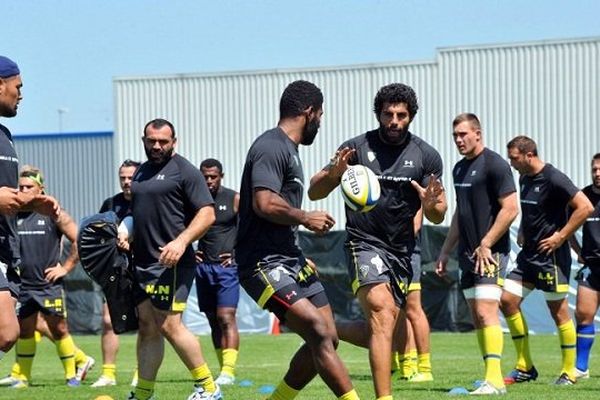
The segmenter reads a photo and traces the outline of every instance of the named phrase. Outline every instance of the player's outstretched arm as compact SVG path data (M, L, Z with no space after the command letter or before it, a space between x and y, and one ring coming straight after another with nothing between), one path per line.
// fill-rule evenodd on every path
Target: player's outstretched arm
M257 189L254 194L253 201L253 207L255 212L261 217L271 222L283 225L291 225L289 226L301 225L318 234L325 234L334 226L335 220L327 212L318 210L314 211L306 211L293 207L278 194L267 189Z
M339 185L342 175L347 169L349 160L356 151L347 147L337 151L331 159L329 165L317 173L311 178L308 193L309 199L314 200L322 199L328 196L330 192L334 190Z
M417 192L421 200L424 214L428 220L435 224L441 223L444 219L447 208L447 203L444 188L440 180L431 174L428 185L424 188L417 182L413 180L411 183Z

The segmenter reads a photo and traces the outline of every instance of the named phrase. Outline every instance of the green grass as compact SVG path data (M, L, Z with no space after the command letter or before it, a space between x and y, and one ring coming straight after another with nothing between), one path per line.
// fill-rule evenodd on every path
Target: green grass
M83 386L79 388L68 388L64 385L62 367L51 344L45 339L39 345L33 369L33 384L29 389L17 390L0 387L0 399L38 399L49 400L94 399L100 395L108 395L116 399L124 399L130 389L129 384L135 365L135 336L127 335L121 337L121 346L117 366L118 387L92 389L88 385L98 377L101 368L100 343L98 336L76 336L76 343L98 362ZM435 382L422 384L411 384L404 382L394 382L394 398L399 399L448 399L447 391L459 385L470 389L473 382L482 378L483 366L474 333L434 333L431 338L432 344L432 358ZM238 381L251 380L254 384L250 387L229 386L223 389L225 399L246 400L263 399L267 396L258 392L262 385L276 385L284 374L291 356L300 344L300 338L293 334L283 334L279 336L257 335L243 335L237 371ZM540 375L536 382L511 386L506 399L565 399L572 400L597 398L600 391L600 357L592 358L591 367L592 377L571 387L556 387L550 384L557 377L560 367L560 354L557 337L552 335L531 336L532 354ZM156 392L158 399L185 399L191 392L189 374L168 344L166 354L159 374ZM362 399L374 399L366 350L342 343L339 351L351 374L352 379ZM321 379L317 378L299 394L298 399L335 399ZM505 354L503 362L504 373L508 372L514 362L514 350L509 338L505 334ZM206 358L214 373L217 362L208 337L201 337ZM13 351L5 356L0 365L0 375L5 376L9 372L14 355Z

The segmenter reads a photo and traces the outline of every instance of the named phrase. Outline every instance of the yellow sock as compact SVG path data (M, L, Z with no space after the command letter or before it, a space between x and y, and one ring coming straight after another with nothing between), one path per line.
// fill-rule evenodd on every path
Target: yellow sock
M16 344L16 348L17 362L20 367L20 377L30 381L31 375L32 365L36 350L36 342L34 337L23 339L19 338Z
M19 378L21 375L21 371L20 364L17 362L15 362L12 367L10 375L11 377L19 379Z
M80 349L76 347L75 350L74 356L75 364L78 365L78 364L85 363L87 360L87 355Z
M233 377L235 376L235 367L238 355L238 350L229 348L227 349L223 349L222 354L222 364L221 373L227 374Z
M299 391L288 386L286 382L283 379L279 384L275 390L267 400L292 400L298 395Z
M215 348L215 352L219 363L220 368L222 368L223 364L223 349L219 348Z
M408 353L409 360L408 361L411 372L411 374L413 373L420 372L418 367L419 363L419 357L416 348L411 350Z
M212 375L209 369L206 363L190 371L195 383L201 386L208 392L215 392L216 388Z
M558 334L561 346L562 360L562 368L561 373L567 373L570 378L574 381L576 380L575 373L576 349L576 329L571 319L569 321L559 326L558 327Z
M353 390L342 395L343 396L338 397L339 400L360 400L356 390L353 389Z
M72 338L69 334L65 338L55 341L56 350L63 365L66 380L76 377L76 370L74 356L75 350L75 346Z
M532 369L533 363L530 353L528 337L528 326L521 312L519 312L511 316L505 318L510 331L517 355L517 359L516 368L525 371Z
M114 364L103 364L102 368L102 372L101 375L111 379L116 380L116 365Z
M395 351L392 353L391 366L391 370L392 372L399 371L401 367L400 364L400 356L399 352Z
M431 373L432 371L431 360L430 353L423 353L418 355L418 359L417 368L418 372L423 373Z
M42 334L38 331L36 330L34 333L34 337L36 341L36 343L37 343L41 342L42 338Z
M402 378L408 378L413 375L414 371L412 366L410 352L399 355L399 362L401 374Z
M501 388L505 386L501 370L501 362L503 343L503 333L500 325L493 325L482 328L480 333L482 340L481 346L483 350L482 354L483 356L485 367L485 380L489 382L497 388Z
M155 382L153 381L146 380L140 377L134 390L134 394L136 399L141 400L148 400L152 395L154 391Z

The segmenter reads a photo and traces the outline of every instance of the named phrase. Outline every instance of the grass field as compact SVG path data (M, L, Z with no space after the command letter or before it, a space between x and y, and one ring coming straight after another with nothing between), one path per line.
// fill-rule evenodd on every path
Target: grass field
M81 399L92 400L101 395L108 395L116 399L125 399L130 389L129 384L135 366L135 336L122 336L117 366L118 386L94 389L88 386L100 375L101 363L99 336L76 336L76 343L90 355L96 358L98 364L90 373L84 385L79 388L67 388L64 384L62 367L51 344L45 340L38 345L38 350L33 369L33 384L30 388L18 390L0 387L0 399L19 399L62 400ZM404 382L394 382L394 399L442 399L453 398L446 393L453 387L460 386L471 389L474 381L482 378L483 368L474 333L433 333L432 338L432 357L435 381L430 383L412 384ZM225 399L245 400L262 399L268 396L260 393L260 389L268 385L275 386L283 375L291 356L300 343L299 337L293 334L283 334L278 336L258 335L243 335L237 371L238 382L245 380L252 381L250 387L232 386L223 389ZM550 384L557 377L560 366L560 354L557 337L552 335L536 335L531 338L533 359L541 377L535 382L511 386L505 399L550 399L571 400L600 398L600 357L592 358L591 367L592 377L570 387L557 387ZM158 399L185 399L191 391L190 375L167 344L167 352L159 374L156 393ZM342 343L339 351L351 374L352 379L362 399L374 399L366 350ZM298 395L298 399L335 399L320 378L316 379ZM514 350L509 338L505 334L505 354L503 362L504 372L508 372L514 362ZM206 358L215 374L217 362L208 337L201 337ZM13 351L5 356L0 365L0 375L5 376L9 372L14 355Z

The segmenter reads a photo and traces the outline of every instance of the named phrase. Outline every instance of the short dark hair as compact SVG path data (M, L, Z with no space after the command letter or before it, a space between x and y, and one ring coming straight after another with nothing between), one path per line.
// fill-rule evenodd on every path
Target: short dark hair
M410 86L399 83L393 83L380 88L375 97L374 102L374 112L378 120L383 108L383 104L388 103L393 104L402 103L406 104L411 120L414 118L418 110L418 102L416 94Z
M142 164L140 162L129 159L127 159L123 161L119 168L130 167L138 167Z
M525 154L531 152L534 156L538 156L537 146L534 140L524 135L519 135L508 142L507 149L516 148L518 149L520 153Z
M476 115L472 113L462 113L455 117L453 121L453 127L455 127L461 123L466 121L470 123L472 127L478 130L481 130L481 126L480 121Z
M200 167L200 169L205 168L211 168L215 167L219 170L219 174L223 172L223 170L221 162L216 159L212 158L208 158L201 162Z
M310 82L302 80L297 80L288 85L282 94L279 107L280 109L280 119L296 117L300 115L307 109L312 106L315 111L321 109L323 104L323 95L320 89L314 84Z
M175 138L176 134L175 133L175 129L172 123L169 121L165 119L159 118L157 118L150 121L144 126L143 135L146 136L146 131L149 126L153 126L151 127L155 129L159 129L164 126L168 126L170 129L172 133L172 138Z
M594 161L600 160L600 153L596 153L592 158L592 164L593 162Z

